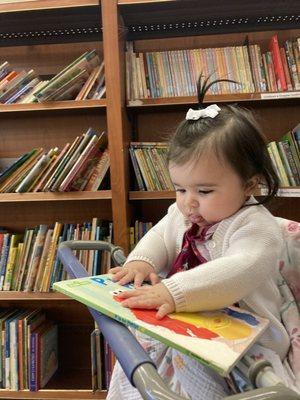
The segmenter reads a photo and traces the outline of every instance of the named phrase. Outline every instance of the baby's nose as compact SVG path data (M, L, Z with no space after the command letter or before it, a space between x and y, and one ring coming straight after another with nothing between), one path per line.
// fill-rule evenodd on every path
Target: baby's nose
M188 196L186 204L188 208L197 208L199 206L199 202L198 201L195 197L191 195L192 196Z

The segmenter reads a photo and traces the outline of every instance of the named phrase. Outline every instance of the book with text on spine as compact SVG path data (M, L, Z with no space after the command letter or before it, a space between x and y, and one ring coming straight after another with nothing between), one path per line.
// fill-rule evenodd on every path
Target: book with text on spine
M210 367L225 377L238 361L264 331L268 325L268 320L236 307L227 307L221 310L205 312L182 313L172 313L159 320L155 317L157 310L131 309L122 307L118 298L120 292L134 289L133 283L122 286L112 281L111 275L107 274L54 283L54 289L65 294L106 315L140 331L196 359L201 363Z

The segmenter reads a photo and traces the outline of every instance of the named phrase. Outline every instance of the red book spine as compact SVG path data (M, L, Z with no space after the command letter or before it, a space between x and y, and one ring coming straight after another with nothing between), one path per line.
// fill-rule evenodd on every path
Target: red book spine
M290 74L287 61L285 50L284 48L280 48L280 53L283 66L285 75L285 77L287 85L287 90L293 90L293 88Z
M287 89L287 85L285 77L284 70L280 54L280 50L279 48L277 35L273 35L271 39L269 44L269 48L272 56L274 67L275 75L277 83L277 86L280 91L286 91Z

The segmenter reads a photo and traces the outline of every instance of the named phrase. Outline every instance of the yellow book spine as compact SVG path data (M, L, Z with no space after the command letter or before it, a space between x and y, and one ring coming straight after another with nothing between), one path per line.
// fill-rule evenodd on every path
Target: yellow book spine
M60 232L61 232L62 227L62 223L56 222L55 224L53 233L49 249L49 251L47 259L45 266L42 282L41 287L41 292L48 292L49 290L51 275L52 270L57 250L57 244Z

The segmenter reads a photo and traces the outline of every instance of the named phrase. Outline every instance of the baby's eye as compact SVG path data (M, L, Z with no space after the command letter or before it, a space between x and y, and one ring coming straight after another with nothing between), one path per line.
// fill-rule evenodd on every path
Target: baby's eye
M184 193L187 191L185 189L177 188L176 187L175 191L180 193Z
M213 190L199 190L199 193L202 195L206 195L213 192Z

